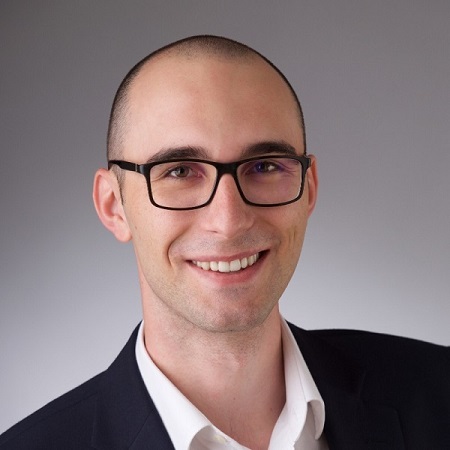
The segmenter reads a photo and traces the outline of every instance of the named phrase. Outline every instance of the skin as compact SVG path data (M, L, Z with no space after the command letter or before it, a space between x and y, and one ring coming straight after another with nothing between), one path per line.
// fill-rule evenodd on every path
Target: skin
M141 174L126 172L122 203L116 177L112 172L100 168L94 182L94 201L100 220L121 242L133 241L142 295L146 348L153 360L175 385L218 427L241 443L254 449L267 448L273 428L285 402L285 395L280 322L278 302L294 271L300 255L308 219L314 208L317 189L316 163L314 157L302 198L293 204L272 208L251 207L242 201L232 177L226 174L221 180L215 197L210 205L194 211L169 211L156 208L149 202L145 179ZM202 158L223 162L239 160L246 156L249 148L263 142L282 142L295 148L298 154L304 153L300 124L294 102L288 88L272 68L260 58L232 60L209 56L190 57L163 55L145 66L132 85L129 98L128 130L123 150L123 159L142 164L159 152L186 147L196 148ZM260 252L261 258L251 267L233 274L204 271L191 261L230 261L252 255Z

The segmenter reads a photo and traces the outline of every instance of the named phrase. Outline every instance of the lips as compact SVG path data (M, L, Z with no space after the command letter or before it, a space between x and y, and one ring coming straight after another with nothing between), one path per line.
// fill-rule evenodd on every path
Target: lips
M240 259L229 261L192 261L193 264L202 269L206 271L211 271L224 273L233 272L237 272L253 265L260 258L260 253L256 253L256 254Z

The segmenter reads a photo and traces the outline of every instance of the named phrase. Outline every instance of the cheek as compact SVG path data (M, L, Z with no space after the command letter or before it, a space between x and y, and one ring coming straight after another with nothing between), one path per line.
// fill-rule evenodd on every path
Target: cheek
M279 215L278 220L278 229L283 231L282 240L281 238L282 246L281 251L286 261L287 266L296 266L302 249L307 223L307 214L303 208L297 211L290 211L285 214Z
M277 225L278 229L283 231L289 241L289 245L294 245L302 242L305 233L308 217L306 209L302 201L285 206L279 210L276 216Z
M167 264L171 265L171 249L174 244L185 231L185 227L177 212L164 210L150 206L150 207L140 211L133 215L133 220L131 220L132 239L136 254L142 266L149 268L153 267L152 271L162 269Z

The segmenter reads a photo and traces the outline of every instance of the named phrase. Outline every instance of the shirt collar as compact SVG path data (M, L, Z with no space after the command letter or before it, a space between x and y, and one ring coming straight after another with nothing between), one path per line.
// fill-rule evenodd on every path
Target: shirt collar
M184 449L188 450L192 440L199 431L210 424L209 420L193 405L159 369L150 357L145 347L144 338L144 327L142 322L140 326L136 343L136 357L138 366L145 385L161 417L165 427L176 449Z
M144 338L144 327L142 322L139 329L135 350L138 367L148 392L160 415L166 429L176 449L189 449L192 441L200 431L213 425L178 389L159 369L149 356L145 347ZM294 440L298 438L302 430L305 417L299 422L298 415L302 413L305 403L311 405L314 417L315 431L315 438L318 439L322 435L325 419L324 403L302 356L299 348L292 333L284 319L282 319L282 334L286 389L286 404L274 430L275 433L281 419L287 424L295 435ZM301 397L300 392L304 392ZM179 420L180 416L184 420Z
M302 410L305 404L310 405L314 416L315 434L317 440L322 434L325 422L325 408L324 403L310 372L302 355L299 347L289 327L284 319L282 319L282 337L285 375L286 393L286 402L285 409L289 410L288 416L292 426L299 427L297 420L295 425L293 421L298 416L303 414ZM299 429L297 437L301 433L304 417Z

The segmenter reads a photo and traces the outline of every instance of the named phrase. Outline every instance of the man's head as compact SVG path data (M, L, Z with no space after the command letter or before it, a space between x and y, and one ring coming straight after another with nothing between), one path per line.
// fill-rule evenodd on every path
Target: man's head
M245 204L231 175L224 175L220 180L212 202L203 208L190 211L171 211L158 208L150 203L145 177L138 173L126 172L116 167L114 171L98 170L94 186L94 199L99 217L107 228L121 241L132 240L136 254L146 322L164 320L178 326L186 325L217 332L247 330L262 324L269 316L277 313L276 305L294 271L301 251L307 220L314 207L317 182L315 160L312 156L312 166L306 171L304 196L292 204L271 208ZM303 118L299 103L291 87L277 69L259 54L245 46L223 38L199 37L180 41L154 53L134 68L119 89L112 112L108 143L109 156L139 164L160 159L191 158L227 163L253 156L285 155L292 151L298 156L305 153ZM239 270L227 271L238 263Z

